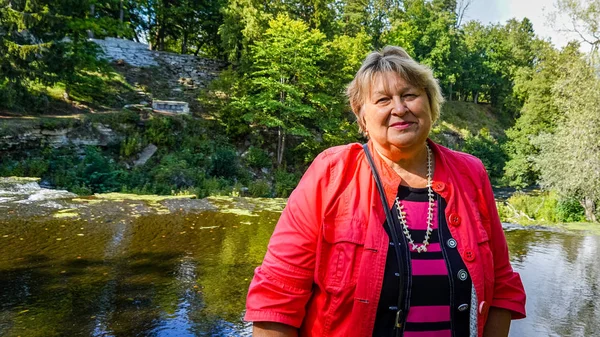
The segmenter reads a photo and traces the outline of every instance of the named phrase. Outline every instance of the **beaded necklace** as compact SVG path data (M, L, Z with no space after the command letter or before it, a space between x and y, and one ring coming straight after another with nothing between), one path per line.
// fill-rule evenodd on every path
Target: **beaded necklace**
M431 187L432 183L431 151L427 143L426 145L427 153L427 178L428 200L427 228L425 238L421 245L415 244L411 236L406 220L406 212L404 212L404 207L398 197L396 197L395 202L397 209L397 216L399 221L402 226L404 234L412 248L412 250L416 250L418 253L427 252L427 247L429 244L430 237L433 227L432 223L433 221L433 211L434 203L433 192Z

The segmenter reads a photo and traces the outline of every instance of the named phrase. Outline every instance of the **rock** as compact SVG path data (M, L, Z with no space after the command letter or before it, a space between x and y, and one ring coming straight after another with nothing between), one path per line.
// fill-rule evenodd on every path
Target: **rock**
M153 144L149 144L139 155L138 159L134 162L134 167L142 166L143 165L154 155L157 150L157 147Z

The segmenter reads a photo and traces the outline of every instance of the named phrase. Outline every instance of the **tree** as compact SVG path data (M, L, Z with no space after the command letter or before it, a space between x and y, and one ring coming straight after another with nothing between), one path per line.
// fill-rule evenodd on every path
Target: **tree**
M277 129L277 164L281 166L286 145L286 139L288 135L304 137L311 136L310 128L319 118L320 112L326 110L331 98L322 92L326 85L326 81L319 67L319 62L323 60L325 53L323 46L324 34L316 30L309 30L307 25L303 22L291 19L285 15L281 15L269 22L269 27L260 39L251 48L252 68L247 76L253 87L246 102L250 104L244 119L254 124L271 129Z
M565 66L575 60L582 57L578 50L578 44L571 44L559 52L552 47L549 42L541 42L536 49L537 59L533 68L523 68L515 77L515 93L524 103L519 116L514 125L506 132L509 140L507 144L507 151L509 159L505 167L505 178L509 185L520 188L535 184L538 180L539 174L538 167L534 164L535 157L539 152L539 148L530 140L543 133L553 133L559 119L563 111L554 98L553 87L565 70Z
M45 93L36 88L36 84L46 85L63 82L67 88L67 93L71 84L76 84L81 78L82 74L88 71L99 71L102 63L96 60L97 46L87 40L87 31L92 30L98 35L115 33L121 28L116 19L99 16L111 3L96 6L97 10L94 17L89 17L90 2L83 2L35 0L2 0L0 10L0 105L6 108L17 108L26 102L29 109L36 110L36 104L44 105Z
M559 28L561 32L574 33L577 37L579 41L590 45L593 57L596 54L600 45L600 0L557 0L555 4L556 8L556 12L552 13L550 17L551 21L555 23L558 15L567 14L570 26Z
M594 68L590 67L583 59L579 58L566 65L565 70L552 88L553 99L563 112L553 133L543 133L533 141L541 150L534 160L540 171L540 178L543 187L556 189L561 195L567 198L576 198L584 208L587 220L592 221L598 221L598 206L600 202L600 81Z
M438 0L434 1L416 0L404 1L404 11L396 14L389 30L384 34L383 41L387 44L403 46L416 60L429 66L433 69L434 75L439 80L442 87L449 97L452 97L453 86L456 82L460 69L458 46L460 41L460 37L456 28L455 2Z

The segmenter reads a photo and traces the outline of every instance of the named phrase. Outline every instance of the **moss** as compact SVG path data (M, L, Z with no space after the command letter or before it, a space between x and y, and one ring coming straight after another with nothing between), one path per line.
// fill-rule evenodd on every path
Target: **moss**
M194 195L179 195L171 196L149 195L142 195L122 193L104 193L100 194L94 194L95 199L116 201L131 200L143 201L151 203L158 203L158 202L170 199L191 199L197 197Z

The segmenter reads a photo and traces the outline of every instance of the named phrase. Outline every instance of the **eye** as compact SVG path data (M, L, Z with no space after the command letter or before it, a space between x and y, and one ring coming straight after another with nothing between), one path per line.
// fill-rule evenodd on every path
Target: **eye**
M414 93L406 93L408 94L404 94L403 97L405 99L410 99L408 100L418 97L418 95Z
M380 97L382 98L378 98L376 101L376 104L380 104L385 103L389 101L389 98L387 97Z

